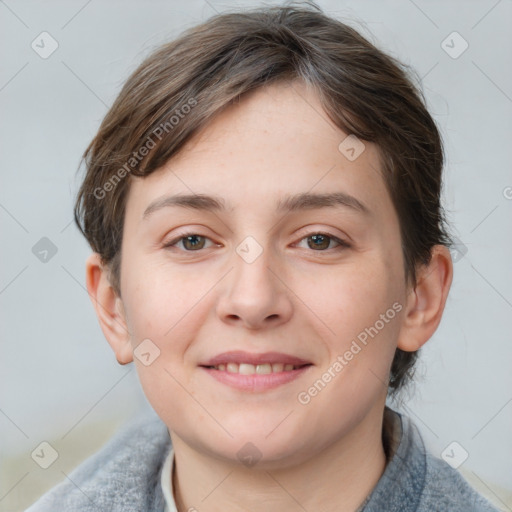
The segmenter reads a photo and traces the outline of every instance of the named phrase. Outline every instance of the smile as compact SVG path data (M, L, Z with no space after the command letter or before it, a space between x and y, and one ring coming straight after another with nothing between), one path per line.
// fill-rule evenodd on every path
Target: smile
M228 387L247 392L261 392L273 389L293 381L301 376L314 366L311 361L294 355L278 352L270 352L256 353L240 350L222 352L200 363L198 367L216 381Z
M224 364L223 363L208 368L224 372L225 371L232 374L251 375L255 374L260 375L266 375L274 373L289 372L308 365L298 365L279 363L265 363L256 365L248 363L237 363L232 362Z
M314 365L310 362L304 359L284 353L268 352L258 354L242 351L231 351L222 353L202 363L199 367L217 382L227 387L241 391L255 393L268 391L284 385L298 379Z

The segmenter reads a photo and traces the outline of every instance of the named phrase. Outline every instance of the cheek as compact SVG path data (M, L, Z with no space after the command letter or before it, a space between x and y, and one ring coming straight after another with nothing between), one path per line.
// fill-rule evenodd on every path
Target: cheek
M315 279L315 283L320 285L313 294L314 302L310 308L314 311L319 311L322 322L326 327L322 327L322 339L329 355L319 370L327 381L335 382L328 392L318 401L318 405L323 404L327 407L331 399L348 407L354 407L350 397L358 396L362 401L369 400L383 392L387 386L387 377L396 348L396 344L402 318L400 312L404 309L403 300L396 270L389 265L389 258L375 252L359 260L358 264L351 267L340 268L319 279Z
M326 324L326 333L338 340L348 340L377 321L401 296L398 292L399 288L394 283L394 278L383 261L377 258L368 258L366 262L337 269L332 268L323 275L317 275L314 280L315 286L309 289L308 300L312 311L319 312L318 316Z
M169 336L173 329L179 326L179 320L185 317L187 313L193 306L198 290L194 283L189 280L185 281L178 272L169 268L163 268L163 265L141 262L137 265L131 265L133 270L125 272L124 288L129 305L127 310L134 333L139 336L149 337L153 336L160 341Z
M190 397L184 389L191 389L189 372L191 363L187 358L188 350L197 336L202 324L197 318L205 314L205 307L212 307L204 297L211 285L199 276L191 278L167 268L163 270L162 266L145 264L143 272L132 272L126 279L126 296L129 301L126 310L131 329L132 343L135 350L141 341L148 339L154 344L157 356L152 363L146 366L141 358L133 357L141 385L148 400L161 418L175 418L190 401Z
M322 318L328 328L323 329L323 341L328 353L315 378L309 383L311 387L303 390L308 397L313 397L318 410L330 409L334 422L343 420L344 411L351 410L356 414L362 413L369 404L386 393L388 382L388 374L395 351L397 338L401 323L401 312L404 307L397 290L382 263L376 261L370 267L372 272L364 272L362 267L356 272L345 273L325 282L329 287L327 293L317 295L317 309L326 313ZM333 403L337 404L336 412L331 409ZM323 389L324 383L326 392L317 389Z

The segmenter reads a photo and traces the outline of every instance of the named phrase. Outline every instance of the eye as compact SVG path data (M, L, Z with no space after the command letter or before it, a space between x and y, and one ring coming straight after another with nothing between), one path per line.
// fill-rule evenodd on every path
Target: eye
M304 240L307 240L308 247L318 252L325 252L329 247L333 241L339 245L333 249L337 250L351 247L351 245L344 241L334 236L327 233L311 233L311 234L301 239L300 243Z
M351 247L350 244L334 236L327 233L313 233L301 239L300 242L307 239L308 248L309 248L317 252L325 252L329 249L332 242L334 242L339 246L330 249L337 250ZM208 238L196 233L191 232L189 233L185 233L163 245L164 248L176 247L187 252L193 252L205 249L206 241L212 241ZM179 246L180 242L183 246Z
M177 248L183 249L187 252L191 252L198 251L205 248L206 241L211 239L195 233L186 233L178 237L165 244L163 248L168 248L172 247L177 246L182 242L183 246Z

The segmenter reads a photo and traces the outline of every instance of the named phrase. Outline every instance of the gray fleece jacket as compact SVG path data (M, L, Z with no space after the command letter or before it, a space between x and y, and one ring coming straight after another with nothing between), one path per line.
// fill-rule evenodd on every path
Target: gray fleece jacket
M164 512L165 504L160 478L163 463L170 448L170 437L166 425L153 413L145 413L130 421L100 450L75 469L66 480L55 487L28 508L26 512ZM357 512L499 512L492 505L471 488L458 472L441 459L427 453L419 431L408 417L386 407L386 412L394 423L394 436L392 456L381 478Z

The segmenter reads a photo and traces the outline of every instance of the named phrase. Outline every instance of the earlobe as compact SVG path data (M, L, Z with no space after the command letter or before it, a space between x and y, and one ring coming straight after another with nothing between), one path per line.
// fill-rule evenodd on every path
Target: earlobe
M88 258L86 262L86 283L88 292L96 312L101 329L107 340L114 352L119 363L124 365L133 361L133 353L131 345L131 337L127 325L125 313L121 299L115 292L108 278L108 269L102 264L100 255L97 253L92 253Z
M421 267L418 272L416 287L410 291L407 301L405 315L400 332L397 345L401 350L409 352L418 350L431 338L440 323L453 277L453 266L449 249L441 245L436 245L432 250L432 255L430 263Z

